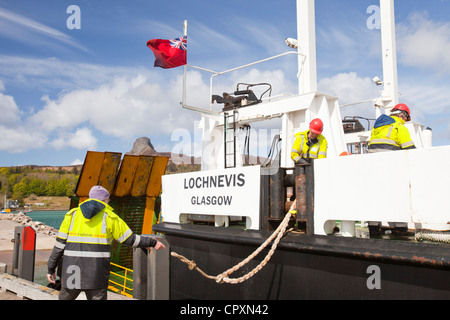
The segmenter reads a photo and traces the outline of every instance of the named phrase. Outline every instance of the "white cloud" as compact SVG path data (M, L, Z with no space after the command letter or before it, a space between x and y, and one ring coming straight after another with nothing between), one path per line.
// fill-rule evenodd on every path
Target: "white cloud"
M18 153L41 148L45 146L47 140L45 135L41 135L40 133L30 131L27 127L21 126L6 126L0 125L0 150L5 151L12 153Z
M93 135L91 130L87 128L81 128L77 129L75 133L67 132L60 134L59 138L55 139L51 144L54 148L58 150L62 149L66 147L71 147L76 149L85 150L95 150L97 146L97 139Z
M24 43L28 45L40 45L44 44L49 45L49 40L56 40L57 44L65 45L66 44L84 51L88 51L85 47L81 45L74 39L66 34L30 18L24 16L10 11L0 7L0 34L2 35Z
M421 112L430 115L437 115L450 112L450 93L447 86L438 85L431 83L422 83L420 84L408 84L404 86L403 95L405 100L408 100L411 105L417 105L421 110Z
M373 119L375 118L375 111L373 103L371 101L358 104L355 103L371 100L379 97L379 90L373 83L369 77L360 78L355 72L350 72L348 73L340 73L330 78L324 78L319 81L318 85L319 91L335 96L339 98L339 105L342 106L341 111L341 116L358 116ZM349 106L343 106L347 104L356 104ZM364 122L363 125L367 125Z
M0 75L4 81L12 85L17 85L26 88L36 89L48 92L49 88L63 92L68 92L85 88L90 88L97 87L108 82L115 77L119 76L134 76L146 68L137 68L113 67L84 63L68 61L64 61L56 58L48 58L44 59L36 58L29 58L4 55L0 55Z
M189 126L199 116L181 108L180 103L181 99L182 77L181 73L171 81L166 81L156 72L145 75L139 74L132 76L123 75L119 72L110 80L92 89L83 89L67 91L62 91L58 97L53 99L48 96L42 96L43 107L31 114L24 115L14 101L13 97L0 93L0 110L4 115L0 120L0 125L13 122L17 125L14 130L1 130L0 139L5 141L0 144L0 150L7 150L12 146L16 146L16 150L21 152L30 149L48 146L58 150L65 148L88 149L95 149L98 143L99 132L106 137L114 137L124 140L131 139L137 136L152 136L171 133L174 129ZM188 73L188 89L196 93L191 96L193 105L198 106L201 101L208 101L209 89L198 72L194 71ZM114 74L113 70L104 70L106 74ZM92 65L87 65L88 70L96 69ZM87 74L87 70L81 69L80 74Z
M450 132L443 132L441 128L450 122L450 93L446 84L436 84L429 81L421 83L405 83L402 87L402 96L399 98L410 107L412 120L416 122L421 123L426 126L430 126L437 131L441 131L439 135L439 139L446 139L445 144L449 144Z
M18 74L24 86L35 86L40 84L44 87L53 86L59 93L57 98L46 96L42 97L43 107L38 111L21 120L29 128L41 134L51 141L49 145L55 148L71 146L68 142L69 137L75 134L77 129L87 127L91 129L94 137L100 132L104 135L124 139L132 139L138 136L152 136L169 134L177 128L191 128L193 122L199 119L199 115L181 108L180 103L182 96L182 70L173 78L174 73L158 72L160 69L147 69L99 66L97 65L65 62L58 59L33 59L3 56L0 60L0 75L9 79ZM223 77L216 77L214 81L213 94L220 94L234 91L238 82L254 83L267 82L273 85L272 95L289 93L294 94L298 91L296 78L286 78L286 73L282 70L262 71L256 68L247 68ZM370 99L374 97L370 90L371 82L368 78L362 79L351 73L338 75L332 78L323 79L318 86L321 91L336 95L348 103L355 102L355 99ZM209 108L209 74L188 69L187 86L187 105L203 108ZM268 87L262 86L254 88L258 96ZM17 84L18 78L12 78ZM21 116L18 109L16 115Z
M70 165L81 165L85 162L81 160L77 158L77 160L76 158L73 162L72 161Z
M162 72L158 69L111 67L62 61L54 58L48 59L27 58L0 56L0 87L4 91L3 78L11 85L41 90L45 92L58 93L56 97L45 95L41 98L42 106L33 105L33 111L25 113L16 103L13 96L0 93L0 110L3 115L0 119L0 125L14 123L15 130L0 130L0 150L7 150L14 145L16 151L22 152L36 148L49 147L60 150L65 148L92 149L98 145L99 133L105 138L112 137L125 141L133 139L137 136L158 136L169 134L177 128L192 127L192 122L198 119L199 115L183 109L180 105L182 98L182 69ZM209 86L199 71L188 71L188 104L204 108L209 108Z
M235 88L237 83L247 83L252 84L265 83L269 83L272 88L272 96L282 94L298 94L298 86L296 82L293 82L286 78L284 71L278 69L269 71L262 71L256 68L251 69L242 69L246 70L235 74L232 78L233 84L230 88ZM263 85L261 86L255 86L251 88L259 98L262 93L270 87ZM268 92L262 97L265 98L269 97ZM244 86L240 88L246 88Z
M14 97L0 93L0 150L7 151L12 153L23 152L32 149L40 148L44 146L47 140L46 136L32 130L24 124L21 118L23 114L20 110L14 99Z
M143 75L132 78L115 78L112 82L91 90L76 90L63 95L55 100L44 97L45 107L29 119L35 126L39 126L44 130L52 131L61 129L65 130L83 125L88 125L106 135L123 138L170 129L171 124L166 122L164 127L165 114L170 115L169 110L173 110L175 103L174 96L164 95L165 89L159 85L148 81ZM163 119L158 122L155 123L152 119Z
M340 104L346 104L358 102L376 98L379 96L379 90L373 83L369 77L360 78L356 72L350 72L348 73L340 73L330 78L324 78L319 81L318 86L319 90L335 96L340 99Z
M403 82L400 88L401 94L400 101L407 104L411 110L412 120L423 124L429 126L435 125L440 121L433 118L437 116L446 123L448 122L447 116L450 112L450 94L445 85L435 84L429 81L424 83ZM357 102L369 100L379 97L379 93L380 87L376 87L368 77L362 78L355 73L351 72L349 73L341 73L329 78L320 79L318 86L320 91L333 95L339 98L339 103L341 106ZM375 115L372 101L358 105L342 107L341 112L342 116L361 116L373 119Z
M20 118L19 117L19 109L13 97L11 96L0 93L0 125L9 126L13 126L17 124Z
M407 23L399 24L397 28L398 40L399 61L406 65L426 69L431 68L439 72L450 73L450 22L438 22L430 20L427 13L413 13L409 18Z

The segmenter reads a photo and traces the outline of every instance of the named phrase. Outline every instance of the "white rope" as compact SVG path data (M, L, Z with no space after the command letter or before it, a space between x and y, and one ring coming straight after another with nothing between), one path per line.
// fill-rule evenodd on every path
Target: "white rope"
M450 232L444 231L438 231L419 229L421 230L416 230L415 236L415 240L418 241L423 241L423 240L440 242L449 243L450 243Z
M284 234L292 214L296 213L294 209L296 204L295 200L289 212L288 212L283 220L274 232L262 245L243 261L231 268L216 276L210 276L196 266L195 262L184 257L175 252L170 253L172 256L177 258L188 265L189 270L195 269L202 274L206 278L215 280L218 283L238 284L247 280L253 276L263 268L271 258L277 247L279 242ZM275 240L270 250L262 262L252 270L242 277L236 278L229 278L230 275L249 262L261 252L275 237Z

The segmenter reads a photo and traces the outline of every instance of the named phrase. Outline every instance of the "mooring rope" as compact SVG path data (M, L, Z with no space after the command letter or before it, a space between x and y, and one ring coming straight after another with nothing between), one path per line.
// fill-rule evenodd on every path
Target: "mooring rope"
M415 236L415 240L418 241L423 241L423 240L439 242L450 243L450 232L446 231L438 231L430 230L418 229L420 230L416 230Z
M278 227L268 239L257 249L243 261L231 268L216 276L212 276L207 274L199 268L197 266L195 262L175 252L170 253L172 256L187 264L190 270L196 270L206 278L214 280L218 283L238 284L247 280L253 276L263 268L271 258L285 232L291 217L295 213L294 209L296 204L295 200L290 209ZM236 278L229 278L230 275L249 262L263 250L275 237L275 240L270 250L262 262L252 270L242 277Z

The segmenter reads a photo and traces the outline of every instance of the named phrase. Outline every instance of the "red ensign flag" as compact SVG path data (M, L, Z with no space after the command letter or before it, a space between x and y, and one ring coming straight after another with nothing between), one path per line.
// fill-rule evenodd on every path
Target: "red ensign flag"
M187 64L187 40L186 36L181 38L171 39L172 40L154 39L147 41L147 46L154 52L155 58L154 67L168 68L172 68L180 66Z

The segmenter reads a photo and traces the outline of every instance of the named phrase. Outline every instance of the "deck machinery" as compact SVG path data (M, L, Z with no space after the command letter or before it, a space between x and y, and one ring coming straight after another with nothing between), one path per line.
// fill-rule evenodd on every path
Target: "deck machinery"
M154 226L153 230L162 233L170 243L172 251L191 259L208 274L219 274L242 261L264 242L281 223L296 199L297 216L290 218L288 229L292 230L283 237L269 262L251 278L238 284L219 284L188 268L173 256L170 262L170 299L450 299L450 248L448 242L450 195L450 169L447 164L450 154L450 146L435 147L431 145L431 131L418 123L411 122L406 125L417 148L413 150L368 154L366 150L371 131L359 117L342 119L338 98L317 90L314 0L297 0L298 29L298 49L275 57L291 54L298 55L298 95L275 97L257 96L254 91L256 85L268 84L239 84L234 92L212 95L210 110L189 106L183 97L183 107L200 114L202 133L202 171L162 176L162 212L164 223ZM380 0L384 87L379 98L374 99L375 116L389 112L398 102L394 7L393 0ZM328 157L296 167L290 157L295 132L307 130L310 120L319 117L324 123L324 135L328 142ZM240 136L251 124L263 122L277 118L281 125L268 157L260 162L252 159ZM269 249L264 250L232 276L238 277L250 271L264 259ZM228 72L214 72L211 78ZM347 151L353 152L351 156L340 156Z

